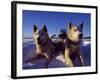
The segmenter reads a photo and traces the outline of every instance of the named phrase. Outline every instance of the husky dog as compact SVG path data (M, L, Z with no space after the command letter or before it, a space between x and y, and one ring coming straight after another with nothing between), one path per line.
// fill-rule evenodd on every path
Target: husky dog
M83 66L84 65L82 56L81 55L81 48L80 47L82 40L83 32L82 34L83 23L81 23L81 24L77 26L73 26L71 22L69 22L68 26L67 35L66 44L65 51L65 55L64 53L65 57L65 61L67 65L68 64L69 67L71 67L75 66L74 60L75 60L76 57L79 61L81 66Z
M38 29L36 25L34 25L34 37L33 35L36 47L36 53L33 57L32 55L32 58L27 61L31 62L42 57L44 57L46 60L44 64L44 67L47 68L48 68L48 66L51 61L55 55L55 53L57 53L62 49L61 45L62 47L62 43L58 42L60 43L54 43L49 37L48 32L45 24L42 29ZM58 47L59 46L61 47Z

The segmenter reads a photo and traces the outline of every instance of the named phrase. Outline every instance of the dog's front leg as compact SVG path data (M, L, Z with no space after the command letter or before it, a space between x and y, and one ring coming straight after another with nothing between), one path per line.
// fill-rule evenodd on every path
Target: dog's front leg
M49 64L51 61L51 59L49 58L47 59L46 57L46 60L44 64L44 67L47 68L48 68Z
M82 56L80 56L80 62L82 66L84 66L84 62Z
M84 66L84 62L82 57L81 52L80 50L77 50L77 56L79 60L81 66Z
M48 66L52 59L52 57L46 53L44 55L46 60L44 64L44 67L47 68L48 68Z
M70 52L68 48L66 49L65 50L65 62L68 66L69 67L74 67L74 65L69 55L70 55Z

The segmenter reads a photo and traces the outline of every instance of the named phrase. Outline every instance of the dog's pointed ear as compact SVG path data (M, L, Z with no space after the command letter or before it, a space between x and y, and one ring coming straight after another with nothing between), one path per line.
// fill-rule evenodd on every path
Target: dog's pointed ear
M38 28L37 27L35 24L33 29L35 33L36 32Z
M83 28L83 23L82 21L79 25L79 27L78 27L81 32Z
M45 32L47 32L47 28L46 25L44 25L42 30Z
M70 21L68 24L68 29L71 29L72 27L72 23Z

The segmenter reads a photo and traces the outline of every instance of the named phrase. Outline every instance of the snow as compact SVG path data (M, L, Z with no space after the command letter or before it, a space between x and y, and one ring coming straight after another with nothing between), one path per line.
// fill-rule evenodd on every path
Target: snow
M91 43L89 42L91 41L84 41L83 44L83 46L85 46Z
M30 56L32 56L35 52L36 49L35 46L34 42L30 41L32 42L28 42L26 45L24 42L23 47L23 69L35 69L44 68L43 63L44 65L45 59L42 59L42 58L31 63L24 62L26 61L26 60L30 58ZM91 45L90 41L83 41L82 48L81 46L82 50L82 55L84 60L85 66L90 66L91 64L91 60L90 62L91 58L91 52L90 48L91 50ZM49 65L48 69L49 68L54 68L63 67L67 67L67 63L66 65L65 62L63 55L62 54L53 59ZM76 58L75 62L76 66L79 66L79 63Z

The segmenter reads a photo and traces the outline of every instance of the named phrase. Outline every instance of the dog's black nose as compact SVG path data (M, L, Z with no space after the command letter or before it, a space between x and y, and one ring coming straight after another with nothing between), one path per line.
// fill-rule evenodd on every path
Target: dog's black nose
M83 34L81 34L80 33L79 38L82 38Z

